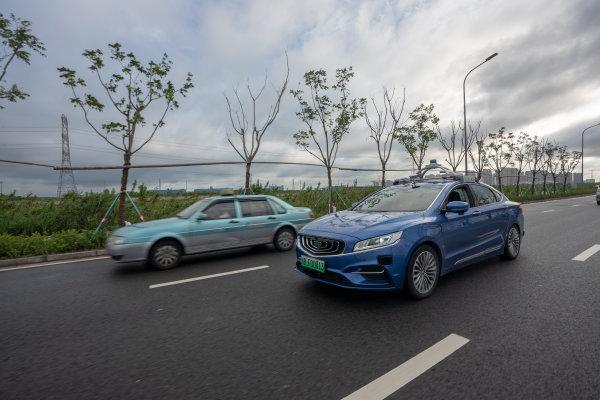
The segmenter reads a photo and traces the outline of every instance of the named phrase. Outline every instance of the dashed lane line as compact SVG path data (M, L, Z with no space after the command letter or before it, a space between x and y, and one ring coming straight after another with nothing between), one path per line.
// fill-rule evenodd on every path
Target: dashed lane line
M153 289L162 287L175 285L214 278L221 277L229 275L238 274L262 269L269 268L269 266L265 265L261 266L243 269L214 274L174 281L150 285L148 289Z
M547 210L541 211L544 213L552 212L556 211L553 209L549 209L551 210Z
M450 335L402 364L346 397L342 400L380 400L386 398L446 358L470 341L470 340L455 334Z
M573 261L577 261L584 262L600 250L600 246L599 244L595 244L572 259Z

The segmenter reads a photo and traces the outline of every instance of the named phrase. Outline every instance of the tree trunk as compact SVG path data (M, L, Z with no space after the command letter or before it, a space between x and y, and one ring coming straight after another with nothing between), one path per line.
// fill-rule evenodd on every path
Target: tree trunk
M532 172L532 176L531 193L534 194L535 192L535 188L536 174Z
M385 176L386 172L385 168L385 164L382 164L382 170L381 183L381 187L385 187Z
M547 179L547 175L543 175L543 193L546 193Z
M521 171L518 172L518 173L516 185L516 189L517 197L520 193L520 185Z
M497 174L498 180L498 188L501 193L502 190L502 180L501 173L499 173Z
M247 162L246 164L245 183L245 189L249 189L250 188L251 178L250 169L251 171L251 162Z
M131 153L126 151L123 156L124 160L121 179L121 184L119 202L119 226L125 226L125 207L126 195L125 193L127 189L128 177L129 170L128 166L130 165Z
M553 180L553 193L556 193L556 176L554 175L552 176Z
M330 166L327 166L328 189L328 213L332 213L333 211L333 196L332 189L333 191L331 171L332 173L332 171Z
M566 172L564 175L563 173L563 192L566 192L567 176Z

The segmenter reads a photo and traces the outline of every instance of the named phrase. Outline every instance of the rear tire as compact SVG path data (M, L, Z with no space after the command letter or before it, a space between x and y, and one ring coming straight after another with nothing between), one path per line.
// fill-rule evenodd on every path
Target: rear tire
M408 289L410 296L415 299L422 299L430 296L433 292L439 279L440 267L440 261L435 249L428 245L420 245L414 252L409 261L405 276L406 285Z
M150 251L149 260L150 265L153 269L160 270L166 270L175 268L180 262L183 251L179 243L173 240L162 240L155 244Z
M295 238L296 236L294 231L290 228L282 228L277 231L274 238L273 243L276 249L281 252L288 251L292 249L294 245Z
M597 200L597 205L600 205L600 200Z
M508 260L513 260L517 258L519 254L521 245L521 233L519 227L514 223L509 230L507 235L505 244L504 251L502 258Z

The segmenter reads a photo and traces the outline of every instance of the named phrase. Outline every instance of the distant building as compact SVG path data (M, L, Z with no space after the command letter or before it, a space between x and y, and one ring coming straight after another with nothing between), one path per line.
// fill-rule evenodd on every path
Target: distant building
M214 188L211 186L208 188L198 188L193 190L194 193L205 194L218 194L224 191L229 191L233 189L229 188Z
M148 192L157 193L161 195L168 195L185 194L187 190L183 189L155 189L153 190L148 190Z

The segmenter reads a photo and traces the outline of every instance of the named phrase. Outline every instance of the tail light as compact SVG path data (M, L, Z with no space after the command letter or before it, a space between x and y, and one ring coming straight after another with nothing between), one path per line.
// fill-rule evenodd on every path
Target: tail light
M309 217L310 219L314 219L315 218L315 214L311 209L309 212Z
M519 204L518 207L518 214L523 214L523 210L521 204Z

